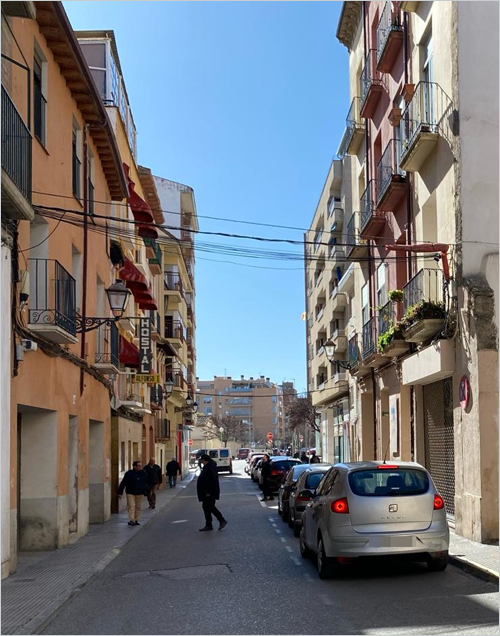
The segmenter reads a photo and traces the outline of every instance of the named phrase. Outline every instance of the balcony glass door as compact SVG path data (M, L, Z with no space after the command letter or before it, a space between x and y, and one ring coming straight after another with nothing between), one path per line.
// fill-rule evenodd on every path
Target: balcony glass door
M421 123L431 125L434 121L433 115L434 111L433 95L432 88L434 79L433 74L434 73L433 66L433 49L432 34L429 34L423 44L423 63L422 76L424 84L423 83L422 98L422 116Z

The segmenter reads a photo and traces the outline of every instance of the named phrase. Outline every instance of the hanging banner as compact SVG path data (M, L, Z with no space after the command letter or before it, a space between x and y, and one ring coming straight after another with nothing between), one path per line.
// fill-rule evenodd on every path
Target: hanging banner
M139 368L141 374L150 374L151 370L151 322L149 317L141 317L140 323L139 349L140 353L139 358L140 364Z

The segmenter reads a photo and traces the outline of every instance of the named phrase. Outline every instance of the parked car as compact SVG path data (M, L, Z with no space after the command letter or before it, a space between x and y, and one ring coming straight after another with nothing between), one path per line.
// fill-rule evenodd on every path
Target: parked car
M250 451L250 449L248 448L239 448L237 452L237 458L238 460L247 459L249 455Z
M284 456L273 456L270 458L271 464L270 487L271 492L278 492L280 485L284 480L289 470L296 465L301 464L300 460L294 459ZM260 474L259 479L259 486L262 487L262 477Z
M278 514L282 516L282 521L287 522L289 518L289 499L291 494L295 489L297 481L302 473L310 469L310 465L300 463L300 464L293 466L288 472L284 480L279 487L278 494Z
M295 486L290 494L289 503L289 526L294 530L294 536L299 537L302 524L302 515L308 502L312 501L315 495L317 489L323 477L330 469L332 465L326 464L313 464L311 465L306 465L306 470L301 473Z
M385 463L371 461L335 464L324 477L312 502L308 503L303 514L303 523L300 535L300 551L303 557L315 555L320 579L334 575L340 564L371 556L388 556L422 561L426 561L431 571L443 571L448 564L449 532L444 501L437 491L429 473L424 467L416 463L405 462Z
M255 481L255 470L259 461L263 458L263 454L254 454L251 459L248 465L247 471L253 481Z
M226 448L219 449L209 449L207 454L216 462L218 472L226 471L230 474L233 474L232 458L230 453L230 449Z

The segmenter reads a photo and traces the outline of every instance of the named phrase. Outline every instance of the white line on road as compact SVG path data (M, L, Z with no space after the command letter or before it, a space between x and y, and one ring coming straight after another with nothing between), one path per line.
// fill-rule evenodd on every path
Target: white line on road
M325 594L321 594L320 596L323 600L324 604L328 606L333 606L334 604L330 598Z
M260 501L262 500L260 499L258 494L256 494L257 499L262 507L267 509L267 507L264 501Z
M290 552L293 552L293 548L290 546L285 546L285 549Z
M280 530L276 528L275 527L275 531L277 534L281 534L281 530Z
M171 522L173 524L184 523L188 521L189 520L179 520Z
M298 566L300 566L304 563L303 562L301 558L296 556L293 556L289 558Z
M286 538L282 537L280 537L280 540L284 543L288 542L287 541Z

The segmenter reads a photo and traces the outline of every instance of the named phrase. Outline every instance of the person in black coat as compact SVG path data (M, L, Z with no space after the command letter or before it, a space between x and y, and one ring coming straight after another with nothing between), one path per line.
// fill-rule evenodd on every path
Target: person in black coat
M122 496L124 490L126 491L129 520L128 525L139 525L139 519L141 515L142 499L148 492L148 477L146 472L142 468L142 463L139 461L133 461L133 468L125 473L118 489L118 497Z
M227 525L227 521L216 507L215 503L220 497L220 489L218 475L217 464L207 454L203 454L200 459L202 466L200 474L197 481L197 492L198 498L201 503L205 517L206 525L199 531L208 531L213 530L212 519L212 513L220 523L219 530L221 530Z
M181 471L181 467L179 463L175 459L171 459L166 466L166 475L168 476L169 484L170 488L176 488L177 476L182 478Z
M162 470L159 466L155 464L155 459L153 456L146 465L144 469L148 476L148 500L150 509L154 509L156 504L156 491L163 482Z
M262 483L263 497L260 501L265 501L266 499L273 500L274 498L272 495L270 485L271 467L270 456L267 454L265 454L262 459L262 466L261 471Z

